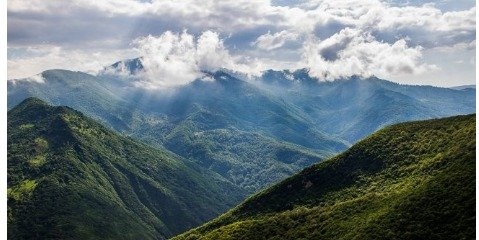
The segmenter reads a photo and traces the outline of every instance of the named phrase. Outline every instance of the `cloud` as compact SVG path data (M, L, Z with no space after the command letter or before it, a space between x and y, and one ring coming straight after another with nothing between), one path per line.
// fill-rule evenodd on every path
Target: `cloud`
M23 71L33 73L45 67L64 68L67 62L77 60L91 61L86 56L96 53L107 56L117 55L125 56L118 51L131 51L131 42L150 36L160 36L166 32L181 32L184 28L192 35L195 54L199 51L212 52L216 54L201 54L203 58L196 57L194 65L186 70L196 76L197 68L220 65L233 67L250 72L258 72L259 68L300 67L308 66L301 58L312 62L315 57L305 58L301 50L311 45L322 45L316 55L330 63L346 59L346 52L367 44L381 49L404 48L408 57L402 57L402 62L413 62L421 64L417 67L383 67L375 71L391 74L401 72L415 73L432 63L422 63L422 52L426 50L436 51L475 41L476 4L462 0L459 8L452 3L437 2L433 4L420 0L357 0L261 1L240 0L236 1L192 0L179 1L169 0L105 0L101 1L91 0L32 0L27 2L20 0L7 0L8 22L9 76L19 77ZM27 65L18 64L20 59L10 59L11 51L20 48L42 48L46 45L58 47L67 53L52 54L47 58L30 55L22 58ZM362 57L348 57L349 66L343 74L344 75L356 68L369 73L374 65L366 66L372 54L360 53ZM72 62L70 69L79 66L81 71L89 63ZM208 31L224 38L204 35L204 44L199 43L202 34ZM358 36L354 35L342 36L345 29L358 32ZM106 57L96 57L98 63L105 63ZM227 53L222 58L228 62L218 63L221 55ZM78 56L72 60L68 53ZM178 50L177 54L187 55ZM391 59L402 54L394 54ZM123 58L111 60L114 62Z
M255 71L255 67L251 67L254 61L249 60L240 56L232 56L224 45L224 41L220 38L218 33L211 31L206 31L196 38L185 30L181 34L168 31L159 36L149 36L137 39L133 42L141 57L141 61L144 68L144 78L140 85L150 88L157 88L168 87L186 84L204 76L204 71L212 72L222 68L231 69L248 73Z
M423 3L413 6L394 6L385 1L367 0L352 1L344 0L320 0L318 1L308 1L303 5L303 9L306 9L303 15L304 20L299 21L311 26L314 22L316 36L323 38L331 36L331 31L338 31L347 27L373 33L378 40L393 43L402 38L408 38L411 45L416 46L420 45L426 48L454 44L460 42L475 40L475 7L458 11L444 11L438 8L436 4L427 4L423 1L418 1Z
M138 39L134 42L142 59L142 63L144 67L146 78L142 84L152 87L160 87L185 84L199 77L200 75L196 59L196 43L192 35L185 32L181 34L176 34L168 31L158 37L150 36Z
M14 79L8 80L12 83L15 84L20 81L36 83L42 84L45 83L45 79L43 77L41 73L25 78L18 79Z
M474 40L470 42L463 42L459 43L449 46L442 46L434 48L433 50L435 50L439 52L449 54L453 54L454 52L465 51L475 51L476 49L476 40Z
M384 6L375 14L377 19L380 15L381 19L377 23L377 30L394 29L398 29L417 28L425 30L441 32L452 31L470 31L475 29L475 7L462 11L443 12L431 4L426 4L419 7L388 7Z
M44 79L42 74L39 74L35 75L29 78L26 78L34 82L41 83L45 83L45 79Z
M390 77L391 75L410 74L418 74L430 69L435 69L435 66L425 64L420 61L422 56L421 47L408 47L405 40L401 39L392 44L377 41L371 34L353 29L347 28L325 40L319 40L312 35L305 44L303 50L303 60L310 69L310 74L321 79L330 80L354 75L369 76L373 75Z
M299 40L294 33L300 34L309 34L313 33L322 38L328 37L346 27L371 31L378 39L394 43L397 37L409 37L412 45L436 44L434 46L459 42L465 39L469 41L475 38L475 7L459 11L445 11L438 8L438 4L418 4L414 6L394 5L384 1L372 0L351 1L347 0L319 0L303 1L302 4L279 6L272 5L270 1L215 1L211 0L199 1L190 0L184 1L162 0L143 1L129 0L118 1L110 0L73 0L69 1L57 0L44 1L40 0L25 1L17 0L8 0L7 7L9 16L8 27L9 42L46 41L53 44L57 41L81 43L86 41L101 40L118 41L118 45L125 44L138 37L150 34L156 35L168 30L175 31L186 29L196 34L210 29L223 35L227 35L260 29L264 32L258 34L255 44L261 49L273 49L281 47L285 41ZM117 30L128 28L128 34L122 34ZM272 34L267 31L276 32Z
M269 31L267 34L264 34L257 38L255 42L253 42L253 45L255 45L259 48L265 50L270 50L282 47L287 41L296 40L299 36L298 34L293 32L289 32L285 30L284 30L271 35Z
M203 70L214 71L220 68L232 68L235 64L233 59L224 45L223 40L220 40L218 32L207 31L202 33L197 42L197 47L196 51L197 63L199 69Z
M10 56L7 60L7 74L8 79L28 78L38 74L47 69L64 69L76 71L81 71L94 73L109 64L120 59L131 57L132 51L117 50L108 52L108 53L92 51L88 52L76 50L70 50L54 45L39 45L39 46L23 48L8 48L8 52Z

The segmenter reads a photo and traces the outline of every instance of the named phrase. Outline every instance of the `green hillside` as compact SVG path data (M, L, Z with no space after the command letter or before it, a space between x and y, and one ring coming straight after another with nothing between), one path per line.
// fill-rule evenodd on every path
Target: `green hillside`
M8 239L162 239L200 224L218 215L240 200L245 195L242 191L217 174L200 168L162 149L156 149L128 138L123 137L113 132L80 113L68 107L52 107L35 98L29 98L8 112Z
M198 228L178 236L173 239L475 239L475 115L468 115L425 121L404 123L388 127L371 135L338 156L313 166L254 196L222 216Z

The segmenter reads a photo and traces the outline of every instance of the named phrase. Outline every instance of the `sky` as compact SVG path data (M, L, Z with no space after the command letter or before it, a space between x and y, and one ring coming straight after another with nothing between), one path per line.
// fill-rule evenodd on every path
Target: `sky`
M353 75L374 76L405 84L452 86L475 84L476 44L476 17L475 0L444 0L431 2L422 0L349 0L286 0L256 1L234 0L229 1L197 0L178 1L174 0L47 0L8 0L7 5L7 74L9 79L31 77L47 69L65 69L95 73L118 60L141 57L148 77L166 85L183 84L193 80L204 70L226 68L254 75L268 69L290 69L309 68L311 75L323 80L332 80Z

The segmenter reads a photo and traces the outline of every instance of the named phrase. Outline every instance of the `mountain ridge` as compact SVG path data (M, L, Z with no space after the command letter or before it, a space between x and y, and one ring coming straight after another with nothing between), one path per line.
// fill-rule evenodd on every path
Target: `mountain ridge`
M464 239L475 238L475 114L431 120L402 123L387 127L371 135L337 156L307 168L295 175L251 197L222 216L202 226L175 237L172 239L268 239L272 238L293 239L447 239L455 238Z
M51 107L39 99L29 98L8 112L8 235L10 239L19 238L28 238L37 236L57 238L96 238L115 239L119 238L134 239L162 239L192 227L211 218L225 210L233 203L241 199L244 193L226 180L212 172L202 169L193 163L183 160L168 151L154 148L129 138L122 137L85 116L81 113L68 107Z

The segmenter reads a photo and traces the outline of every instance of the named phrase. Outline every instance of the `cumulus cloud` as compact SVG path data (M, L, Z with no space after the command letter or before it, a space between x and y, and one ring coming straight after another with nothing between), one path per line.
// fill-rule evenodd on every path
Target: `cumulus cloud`
M174 85L186 83L193 80L198 77L198 71L195 58L196 46L192 35L190 35L185 32L181 34L175 34L168 31L158 37L149 36L135 40L135 44L142 58L142 63L147 76L145 84L156 86Z
M297 39L299 35L296 33L284 30L271 35L270 32L269 32L258 37L254 43L253 41L253 45L256 45L258 48L266 50L270 50L275 49L281 47L288 41Z
M232 57L227 50L224 45L223 40L220 40L218 32L207 31L202 33L197 42L196 55L197 59L196 61L199 69L203 70L214 71L220 68L231 68L235 65Z
M333 23L332 29L338 32L346 27L372 32L378 40L393 43L401 38L408 38L411 45L420 45L426 48L454 44L459 42L470 41L475 38L475 7L458 11L445 11L437 7L438 4L424 3L414 6L394 6L385 1L369 0L352 1L344 0L320 0L316 1L307 1L302 8L306 10L300 22L306 23L311 27L313 23L315 27L315 34L319 37L324 38L324 31L329 32ZM333 34L326 34L328 37Z
M250 67L253 62L241 58L241 56L232 56L226 48L218 33L211 31L206 31L196 38L185 30L181 33L175 33L168 31L159 36L149 36L137 39L133 42L139 53L144 70L145 78L141 84L146 87L154 88L161 87L168 87L186 84L204 76L205 71L211 72L223 68L232 69L249 73L253 72L255 67Z
M408 47L407 43L403 38L391 44L377 41L371 34L353 29L347 28L327 39L322 40L312 37L305 43L303 50L303 57L305 62L310 69L310 74L321 79L330 80L353 75L359 75L367 77L372 75L387 76L403 74L414 74L421 73L429 69L434 69L435 66L426 64L421 62L422 52L420 47Z

